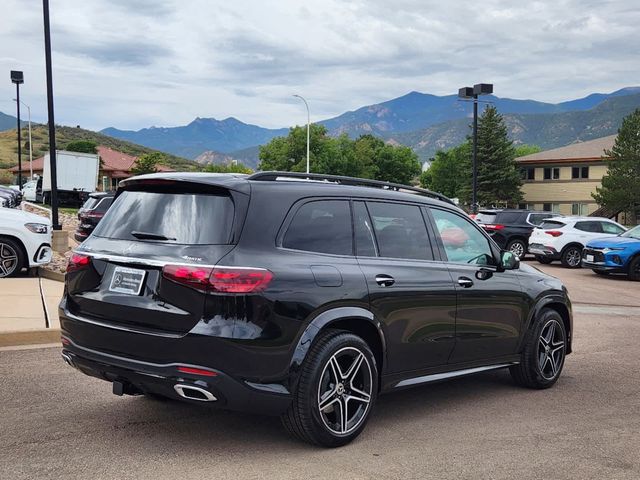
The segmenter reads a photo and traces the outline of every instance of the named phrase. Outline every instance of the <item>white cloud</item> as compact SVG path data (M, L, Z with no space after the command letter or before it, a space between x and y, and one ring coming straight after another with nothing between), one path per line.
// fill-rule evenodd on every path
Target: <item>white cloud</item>
M448 2L415 0L326 1L205 1L171 2L111 0L67 0L51 3L56 122L99 129L111 125L121 128L185 124L197 116L223 118L230 116L273 128L305 121L304 107L290 95L297 92L308 99L314 120L330 117L366 104L380 102L414 90L442 95L453 93L461 86L482 81L494 83L497 96L555 101L574 98L596 91L607 91L638 84L640 10L634 0L604 1L579 0L519 2L497 0ZM24 69L26 82L21 92L38 120L46 119L42 13L32 2L5 0L0 25L0 71ZM8 78L0 84L0 111L13 112L13 88Z

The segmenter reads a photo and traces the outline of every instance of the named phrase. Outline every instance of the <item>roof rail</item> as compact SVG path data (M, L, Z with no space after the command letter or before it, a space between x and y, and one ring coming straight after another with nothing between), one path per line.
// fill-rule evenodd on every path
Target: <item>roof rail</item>
M454 201L443 195L426 189L395 183L383 181L343 176L332 175L311 173L293 172L266 171L255 173L248 177L247 180L266 181L274 181L290 179L297 180L307 180L321 182L329 182L343 185L371 187L408 193L434 198L455 205Z

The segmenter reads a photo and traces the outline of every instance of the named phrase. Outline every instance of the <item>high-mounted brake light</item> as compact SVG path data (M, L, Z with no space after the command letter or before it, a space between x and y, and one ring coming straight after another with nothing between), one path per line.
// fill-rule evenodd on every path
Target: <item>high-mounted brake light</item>
M273 278L273 274L267 270L258 268L210 267L204 267L185 265L166 265L163 269L163 277L175 282L183 284L199 290L205 290L226 293L253 293L264 290Z
M88 267L91 261L90 257L88 256L77 253L73 253L69 259L66 270L67 273L83 269L83 268Z
M549 231L545 231L545 233L554 237L558 237L564 234L563 233L563 232L555 230L551 230Z

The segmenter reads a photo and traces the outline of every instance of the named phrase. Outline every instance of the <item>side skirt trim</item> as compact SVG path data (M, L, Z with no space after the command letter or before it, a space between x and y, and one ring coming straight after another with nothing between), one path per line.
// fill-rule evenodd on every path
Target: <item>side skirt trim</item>
M406 379L399 382L393 388L405 387L419 384L432 382L454 378L471 374L492 370L505 368L520 362L510 362L501 364L478 367L442 373L428 375Z

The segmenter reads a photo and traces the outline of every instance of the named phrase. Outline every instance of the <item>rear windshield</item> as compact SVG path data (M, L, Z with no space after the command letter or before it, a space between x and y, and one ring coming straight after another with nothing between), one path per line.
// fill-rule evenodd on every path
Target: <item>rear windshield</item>
M523 212L499 212L495 218L495 223L504 224L519 224L523 216Z
M560 229L566 225L565 223L558 221L548 220L544 220L539 226L539 228L544 229Z
M188 244L230 244L234 215L234 205L230 196L226 195L183 193L160 193L140 191L125 191L115 200L102 221L98 225L94 232L94 236L125 240L140 240L132 232L164 236L167 243Z
M98 199L93 197L89 197L82 206L82 209L86 210L90 210L96 206Z
M98 203L96 204L92 207L95 211L102 212L106 212L109 208L111 204L113 201L113 197L103 197L102 199L98 199Z
M496 218L497 212L481 212L483 211L479 212L475 218L475 221L479 223L494 223Z

